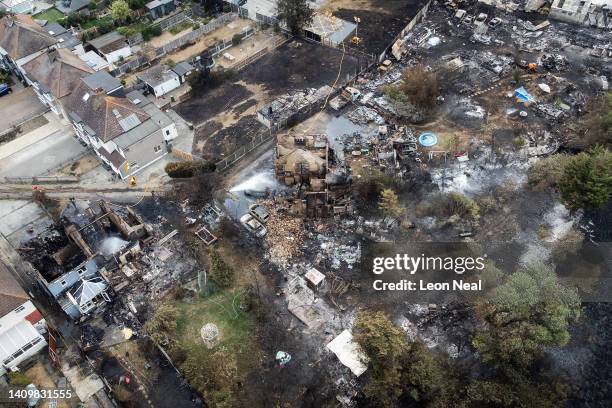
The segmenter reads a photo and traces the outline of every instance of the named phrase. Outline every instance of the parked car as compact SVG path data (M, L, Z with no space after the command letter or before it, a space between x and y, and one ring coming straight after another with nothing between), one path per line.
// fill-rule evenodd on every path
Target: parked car
M480 13L476 18L474 21L474 24L477 25L484 24L486 21L488 17L489 16L485 13Z
M495 17L489 21L488 25L493 28L499 25L502 21L499 17Z
M250 214L263 224L266 224L268 220L270 215L266 208L258 204L252 204L249 208L249 214Z
M11 93L12 91L11 87L7 84L5 83L1 83L0 86L0 96L3 96Z
M248 213L244 215L240 218L241 224L250 232L259 238L263 237L267 234L267 230L261 222L257 220L254 216Z

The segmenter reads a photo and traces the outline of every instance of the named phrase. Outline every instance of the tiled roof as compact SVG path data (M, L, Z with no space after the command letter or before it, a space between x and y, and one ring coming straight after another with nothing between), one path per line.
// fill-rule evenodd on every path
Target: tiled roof
M126 38L120 34L116 31L113 31L96 38L89 41L89 44L95 48L102 53L106 54L111 52L122 48L128 45Z
M62 98L70 94L77 85L80 79L94 72L88 65L67 49L57 49L42 54L23 65L28 77L43 85L52 92L57 99Z
M30 299L18 282L4 264L0 263L0 318L24 303Z
M14 61L54 45L57 41L51 36L43 32L40 26L39 27L29 15L8 15L0 19L0 45Z
M137 126L141 123L149 119L149 115L141 109L134 105L129 99L116 97L107 95L103 92L94 93L86 83L80 80L78 86L65 101L65 107L68 111L77 115L83 122L90 127L103 142L109 141Z

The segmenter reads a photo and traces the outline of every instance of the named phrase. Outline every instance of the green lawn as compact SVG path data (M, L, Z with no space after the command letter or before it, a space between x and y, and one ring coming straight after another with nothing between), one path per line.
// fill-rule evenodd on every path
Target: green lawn
M92 19L80 25L84 31L93 27L98 26L104 23L110 24L114 23L113 22L112 16L109 15L102 18L96 19Z
M231 290L199 299L195 302L180 302L176 304L178 310L177 331L179 343L186 349L203 344L200 335L200 330L205 323L215 323L219 329L221 344L231 349L243 347L250 343L249 336L254 329L254 322L251 316L241 311L239 307L244 294L239 290Z
M55 8L51 8L41 13L37 14L32 17L35 19L46 20L49 22L56 22L61 19L64 18L64 14L63 14L58 10Z

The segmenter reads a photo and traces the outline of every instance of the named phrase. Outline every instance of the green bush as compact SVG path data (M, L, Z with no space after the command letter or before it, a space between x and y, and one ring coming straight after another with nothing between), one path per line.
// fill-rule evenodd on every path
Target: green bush
M232 45L235 46L239 45L242 41L242 36L239 34L234 34L232 38Z
M32 382L24 373L20 372L9 372L8 375L10 384L14 386L20 387L24 387L32 383Z
M8 71L1 69L0 70L0 83L9 83L10 81L10 74Z
M216 167L215 163L207 161L189 161L187 162L171 162L166 165L165 170L168 175L172 178L190 178L198 174L207 173L215 171Z
M189 21L185 21L183 22L178 24L170 28L170 32L175 35L189 28L190 27L192 27L192 23L188 22Z
M162 34L162 30L159 25L150 25L152 26L148 26L142 30L142 34L144 42L145 41L147 41L154 37L158 36Z
M562 200L569 209L573 211L580 209L590 209L601 208L608 203L612 196L612 153L602 146L597 146L586 152L583 152L571 158L563 170L563 174L559 182L559 188Z
M131 37L137 34L138 31L135 28L127 26L117 27L117 32L122 35L126 37Z
M556 154L545 158L541 159L533 164L530 168L528 174L528 183L532 186L538 189L551 188L556 188L563 174L565 167L569 161L570 156L563 154Z
M438 199L434 200L434 203L431 208L433 214L439 217L443 217L450 218L455 216L464 219L470 220L476 222L480 219L480 207L475 201L458 192L452 192L452 193L441 195Z
M234 271L222 258L216 251L212 250L209 255L210 263L210 280L214 283L220 288L228 288L232 286L234 282L235 276Z

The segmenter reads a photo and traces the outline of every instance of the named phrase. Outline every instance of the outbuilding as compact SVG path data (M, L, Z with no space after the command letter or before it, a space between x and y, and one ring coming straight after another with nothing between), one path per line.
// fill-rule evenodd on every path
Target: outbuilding
M180 86L181 84L179 75L167 66L165 65L156 65L138 74L137 78L146 84L150 92L154 94L156 97L160 97L172 91Z

